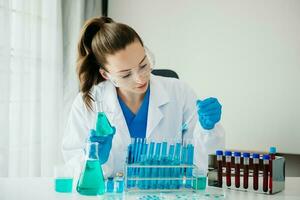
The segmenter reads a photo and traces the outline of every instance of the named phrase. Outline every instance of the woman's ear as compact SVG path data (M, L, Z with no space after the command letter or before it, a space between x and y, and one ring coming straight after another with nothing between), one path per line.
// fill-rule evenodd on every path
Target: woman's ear
M108 80L109 79L107 75L107 73L104 69L100 68L99 71L99 72L104 79Z

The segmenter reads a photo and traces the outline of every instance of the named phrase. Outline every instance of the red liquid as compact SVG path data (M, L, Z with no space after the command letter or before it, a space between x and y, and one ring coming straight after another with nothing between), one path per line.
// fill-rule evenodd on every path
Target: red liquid
M249 165L244 165L244 171L243 182L243 186L246 190L248 188L248 184L249 174Z
M235 164L235 187L238 188L240 187L240 164Z
M269 189L271 195L272 193L272 160L275 160L275 154L270 154L270 164L269 168L270 172L269 185Z
M226 184L229 188L231 185L231 166L230 162L226 162Z
M258 164L253 164L253 171L254 169L253 174L253 188L254 190L258 190L258 180L259 170L258 166L259 168Z
M222 161L218 161L218 187L222 187Z
M263 191L266 192L268 191L268 176L269 168L269 164L264 164L263 175Z

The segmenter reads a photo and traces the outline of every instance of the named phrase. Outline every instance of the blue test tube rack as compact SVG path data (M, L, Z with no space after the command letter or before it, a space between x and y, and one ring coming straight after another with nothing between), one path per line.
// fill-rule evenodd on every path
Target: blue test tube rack
M194 191L197 189L192 185L197 182L197 178L193 176L193 171L198 171L197 166L193 165L194 148L192 144L188 144L184 146L179 143L171 144L168 146L167 142L157 143L152 142L148 143L137 139L134 142L128 149L134 152L128 152L128 158L124 169L125 175L124 174L125 182L125 191L129 192L144 191ZM132 158L132 155L138 155L139 158Z

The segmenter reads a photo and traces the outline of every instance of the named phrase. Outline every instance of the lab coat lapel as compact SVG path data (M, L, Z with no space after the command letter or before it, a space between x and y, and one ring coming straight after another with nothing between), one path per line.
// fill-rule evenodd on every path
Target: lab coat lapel
M130 143L130 136L129 132L124 116L117 98L117 94L115 86L110 82L108 80L105 84L105 85L103 93L103 97L104 105L106 105L108 111L111 112L112 118L112 126L116 126L117 132L115 133L119 134L114 136L118 136L114 138L117 138L121 140L120 142L124 141L122 142Z
M169 98L168 94L166 90L163 86L161 82L156 76L152 75L151 74L150 85L150 95L148 111L147 127L146 138L149 139L149 138L153 133L154 132L156 127L157 127L164 116L164 114L161 109L162 109L163 105L167 104L169 102Z

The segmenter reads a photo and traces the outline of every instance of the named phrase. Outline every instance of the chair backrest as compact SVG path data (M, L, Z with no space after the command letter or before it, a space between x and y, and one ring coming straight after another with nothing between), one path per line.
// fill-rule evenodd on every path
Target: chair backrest
M152 74L165 77L169 77L179 79L179 78L178 74L174 71L169 69L154 69L152 72Z

